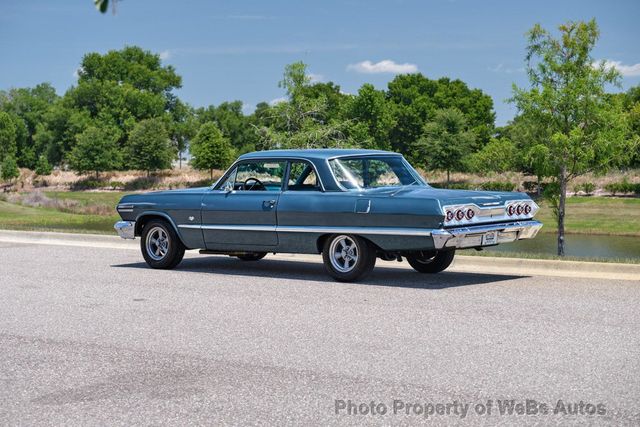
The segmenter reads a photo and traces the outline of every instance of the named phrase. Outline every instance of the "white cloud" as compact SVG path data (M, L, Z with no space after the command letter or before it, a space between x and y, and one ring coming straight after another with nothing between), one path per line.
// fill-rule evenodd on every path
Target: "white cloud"
M310 83L316 83L321 82L324 80L324 76L320 74L310 73L308 73L307 76L309 79Z
M171 52L168 50L164 50L159 54L159 58L164 61L170 59L171 55Z
M640 63L629 65L622 64L622 61L607 60L603 61L605 68L609 69L614 68L618 70L623 76L627 77L631 77L640 76Z
M273 98L270 102L269 100L269 105L271 105L273 106L283 102L285 102L289 100L285 97L279 97L274 99Z
M399 64L391 60L384 60L374 63L371 61L368 60L357 63L347 65L347 71L354 71L360 73L370 74L383 73L399 74L414 73L418 71L418 67L414 64L408 63Z
M525 71L523 67L517 68L506 67L503 63L501 63L496 66L487 68L491 71L496 72L509 74L516 73L521 73Z

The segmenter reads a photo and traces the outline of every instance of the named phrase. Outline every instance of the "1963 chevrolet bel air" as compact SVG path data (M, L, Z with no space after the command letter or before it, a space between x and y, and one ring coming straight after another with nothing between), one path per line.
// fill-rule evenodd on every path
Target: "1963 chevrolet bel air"
M269 252L298 253L322 253L326 271L338 281L351 281L361 278L372 270L377 259L390 260L406 258L414 269L422 273L437 273L447 268L452 262L456 249L480 248L534 237L543 224L532 219L539 207L525 193L447 190L431 188L401 155L385 151L320 149L316 150L284 150L256 152L242 155L212 187L135 194L123 197L116 208L123 219L114 225L121 238L132 239L140 235L142 254L151 268L171 269L180 263L186 249L201 249L199 253L231 255L245 261L258 261Z

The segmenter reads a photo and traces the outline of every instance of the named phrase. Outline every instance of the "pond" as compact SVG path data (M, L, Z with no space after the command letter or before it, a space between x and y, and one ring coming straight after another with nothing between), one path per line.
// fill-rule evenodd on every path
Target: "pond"
M618 258L636 258L640 263L640 237L619 236L591 235L569 234L565 236L565 252L566 256L581 257ZM539 253L553 255L557 254L557 236L554 234L548 234L544 233L537 236L533 239L504 244L497 246L485 249L486 251Z

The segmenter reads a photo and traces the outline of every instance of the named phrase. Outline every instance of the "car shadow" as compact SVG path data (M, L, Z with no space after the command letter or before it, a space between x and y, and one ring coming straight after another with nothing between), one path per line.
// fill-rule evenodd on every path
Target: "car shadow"
M321 262L316 262L277 260L266 258L262 260L253 262L242 261L235 258L222 256L185 258L175 270L182 272L205 273L213 273L227 275L327 282L336 283L325 271ZM526 278L530 276L520 275L479 273L447 271L437 274L420 274L409 268L404 269L385 267L383 262L378 262L372 273L354 284L423 289L442 289L463 286L484 284ZM149 268L145 262L111 265L117 268Z

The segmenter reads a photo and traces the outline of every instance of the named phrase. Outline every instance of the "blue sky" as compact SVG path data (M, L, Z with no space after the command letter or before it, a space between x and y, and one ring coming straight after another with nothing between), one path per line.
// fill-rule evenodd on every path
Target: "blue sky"
M461 0L419 1L402 0L382 1L328 1L314 2L274 0L266 1L125 0L117 4L117 15L98 13L90 0L1 0L0 8L0 89L29 86L45 81L51 82L61 94L75 82L74 74L84 53L95 51L102 53L128 45L137 45L162 55L163 61L174 66L183 78L183 87L178 92L180 97L196 107L238 99L244 102L248 113L259 101L272 101L284 95L277 85L285 65L298 60L306 61L314 79L338 83L344 92L353 93L366 81L384 89L396 72L419 71L431 78L446 76L462 79L472 87L481 89L493 97L499 126L509 120L516 110L504 101L510 96L512 83L527 85L524 67L525 32L537 22L550 29L567 20L596 18L603 34L593 55L598 59L616 61L624 73L623 88L640 84L640 1L485 1Z

